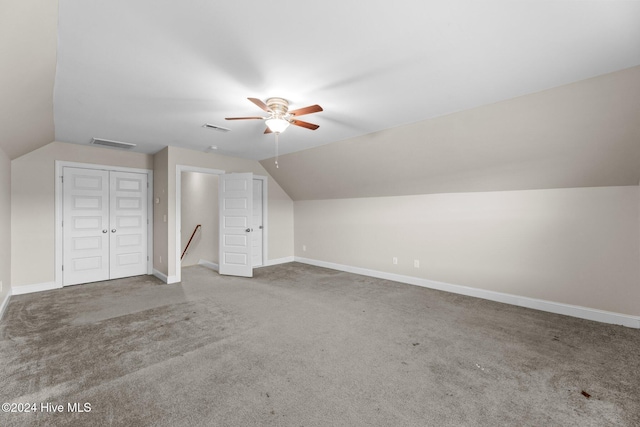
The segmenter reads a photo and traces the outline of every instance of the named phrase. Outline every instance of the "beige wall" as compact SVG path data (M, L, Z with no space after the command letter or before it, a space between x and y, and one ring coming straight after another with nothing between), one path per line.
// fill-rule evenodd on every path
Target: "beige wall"
M195 228L199 223L202 227L195 235L190 245L189 250L185 255L182 261L182 267L197 264L200 259L218 264L219 243L218 238L219 233L218 212L218 175L184 171L181 176L181 248L185 248Z
M153 169L153 157L148 155L101 148L56 142L52 143L11 161L11 268L12 286L47 283L55 281L55 186L55 160L145 169Z
M0 306L5 299L10 289L11 283L11 192L11 163L9 158L5 152L0 147L0 282L2 282L2 288L0 291Z
M640 259L638 186L442 194L391 197L305 201L295 201L295 252L296 256L523 296L633 315L640 315ZM420 260L420 268L413 268L414 259ZM399 257L398 265L392 265L392 257Z
M173 147L166 148L168 159L168 173L166 189L166 195L167 205L155 205L158 210L157 215L161 217L167 215L167 225L154 228L154 240L161 241L167 240L167 245L163 248L159 248L163 253L154 253L154 267L171 278L176 275L176 214L176 165L182 165L224 170L229 173L236 172L249 172L268 177L268 261L293 256L293 202L277 183L257 161L243 159ZM166 273L163 265L158 265L157 260L161 255L168 263ZM162 223L155 222L156 227Z

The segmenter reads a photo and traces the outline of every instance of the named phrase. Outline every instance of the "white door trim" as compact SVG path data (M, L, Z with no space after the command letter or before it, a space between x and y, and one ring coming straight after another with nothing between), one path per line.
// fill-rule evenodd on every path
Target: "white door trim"
M195 172L207 174L221 175L225 173L224 170L204 168L185 165L176 165L176 201L175 224L175 241L176 245L175 252L175 274L172 279L172 283L181 281L181 261L180 259L182 251L181 244L181 187L181 176L182 172Z
M55 178L54 182L55 204L55 283L57 288L62 288L63 278L62 274L63 256L63 247L62 236L63 236L62 223L63 214L62 185L63 167L69 167L102 170L139 173L146 174L149 187L147 194L147 214L148 218L147 235L147 249L148 253L147 270L147 274L152 274L153 270L153 170L113 166L65 161L55 160Z
M258 179L263 181L262 186L262 207L263 229L263 234L262 263L261 267L267 266L268 252L267 254L268 243L268 208L267 204L268 200L268 191L267 187L268 179L266 176L257 175L253 175L253 179Z

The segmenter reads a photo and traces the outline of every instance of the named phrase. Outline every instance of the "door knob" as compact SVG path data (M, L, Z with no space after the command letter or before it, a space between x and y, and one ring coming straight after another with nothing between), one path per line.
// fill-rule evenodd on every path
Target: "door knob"
M114 233L116 232L116 229L112 229L111 232Z
M101 231L104 233L107 233L108 231L109 230L105 229Z
M248 228L244 231L249 232L252 230L249 228Z

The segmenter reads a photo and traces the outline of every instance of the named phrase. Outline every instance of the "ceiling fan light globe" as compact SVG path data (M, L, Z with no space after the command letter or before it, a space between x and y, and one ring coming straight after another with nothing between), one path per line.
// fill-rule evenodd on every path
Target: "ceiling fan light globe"
M269 129L274 133L278 133L277 134L281 133L285 130L286 130L290 123L286 120L279 118L274 118L266 120L266 124Z

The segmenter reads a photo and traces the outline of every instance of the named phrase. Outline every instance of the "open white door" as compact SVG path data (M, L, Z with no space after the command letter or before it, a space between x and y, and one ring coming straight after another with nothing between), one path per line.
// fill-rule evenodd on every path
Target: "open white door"
M253 173L236 173L219 175L219 205L220 213L219 218L220 228L219 273L225 275L252 277L253 273L252 260L252 241L251 237L253 208Z

